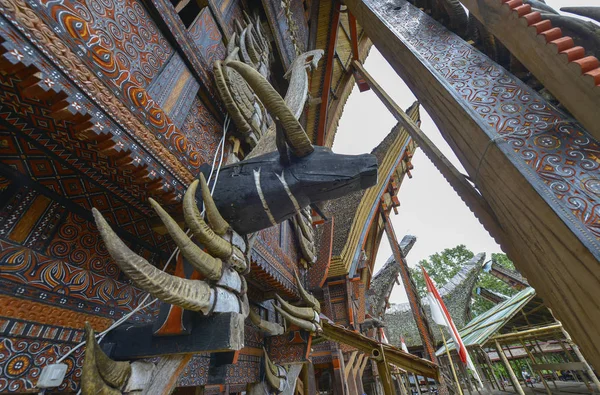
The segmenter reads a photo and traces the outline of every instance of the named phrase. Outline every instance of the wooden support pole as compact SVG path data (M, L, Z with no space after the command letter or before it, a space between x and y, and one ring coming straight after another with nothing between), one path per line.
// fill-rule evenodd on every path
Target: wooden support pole
M178 378L192 358L192 354L180 354L178 355L169 355L161 357L155 369L151 380L142 393L142 395L170 395L175 388Z
M509 333L495 336L488 339L494 341L496 340L505 342L513 340L516 341L520 341L536 335L545 334L556 332L561 332L563 326L559 323L533 329L516 332Z
M563 328L562 331L565 338L568 343L580 362L584 363L586 367L586 372L591 379L594 384L596 392L600 392L600 382L588 363L579 349L578 345L573 342L569 333Z
M449 364L456 384L459 395L463 395L462 389L459 381L458 378L451 355L446 342L445 336L441 327L439 329L442 336L442 338L447 355Z
M395 392L393 386L392 378L389 366L384 353L383 347L380 347L380 351L381 355L376 359L377 369L379 374L379 378L383 387L385 395L395 395Z
M332 0L334 4L332 6L334 10L334 14L332 20L331 34L329 40L325 61L326 61L323 86L321 96L321 101L319 113L319 119L316 144L318 145L323 145L325 141L325 137L327 125L329 101L333 71L335 59L335 55L339 26L341 6L340 2L336 0Z
M413 374L413 377L415 381L415 384L418 395L422 395L421 389L420 387L420 383L417 374Z
M575 360L573 356L565 346L565 343L562 339L558 341L565 355L566 361L567 362L575 362ZM576 371L570 371L573 375L576 382L579 382L578 372Z
M472 390L473 386L468 373L463 363L459 362L457 364L459 367L459 369L464 380L466 388L469 393L469 395L472 395Z
M396 379L396 381L398 384L399 389L401 393L401 395L409 395L406 390L406 389L402 380L402 375L399 373L395 375Z
M521 344L528 356L531 361L531 363L536 364L536 361L533 355L527 347L524 341L522 340L521 339ZM548 395L552 394L549 386L542 374L540 373L541 379L544 386ZM532 373L534 373L533 370Z
M502 348L498 342L499 341L494 341L499 356L503 362L508 373L512 384L514 388L516 393L520 395L525 395L525 394L509 362L504 353Z
M483 382L483 385L486 391L489 392L491 391L490 385L491 383L489 376L486 373L481 362L481 356L478 354L477 349L472 349L471 357L472 356L476 357L475 358L475 367L480 377L482 377L487 380ZM480 392L480 390L478 387L478 392Z
M435 354L434 341L434 336L421 303L416 287L409 270L408 265L402 253L392 224L389 217L384 210L380 208L382 219L384 223L386 234L396 262L400 267L400 274L410 305L424 348L426 357L433 362L437 362L437 358Z
M550 363L536 337L534 335L533 339L539 350L541 359L547 363ZM556 380L558 380L558 377L555 370L552 370L552 380L553 384L558 391L558 387L556 383Z
M495 381L497 386L498 390L502 389L503 390L505 389L504 384L502 380L498 380L494 371L493 366L489 357L489 356L485 350L481 347L480 346L480 350L488 368L490 373Z
M363 77L381 101L422 150L438 170L481 222L488 232L500 243L500 239L505 243L507 242L506 238L488 204L475 189L462 173L445 157L439 149L423 132L419 127L392 99L385 91L366 70L360 62L355 61L351 64Z

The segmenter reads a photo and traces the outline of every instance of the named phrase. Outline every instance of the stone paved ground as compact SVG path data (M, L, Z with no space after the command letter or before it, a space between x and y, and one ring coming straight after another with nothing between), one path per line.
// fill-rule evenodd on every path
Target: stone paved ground
M582 383L570 382L565 382L559 381L555 383L557 384L558 390L551 381L549 382L550 388L553 395L560 395L583 394L590 394L590 393L586 386ZM542 384L538 383L532 388L530 387L524 388L526 395L535 394L545 394L546 392ZM506 387L507 391L496 391L492 392L493 395L510 394L514 394L515 392L510 385ZM596 390L595 394L600 394L600 392ZM466 391L464 395L469 394Z

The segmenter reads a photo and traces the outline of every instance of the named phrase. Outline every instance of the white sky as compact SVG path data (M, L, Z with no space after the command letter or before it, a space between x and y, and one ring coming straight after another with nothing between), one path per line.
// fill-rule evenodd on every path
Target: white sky
M421 260L446 248L451 248L459 244L464 244L475 253L485 252L488 260L493 252L503 252L450 186L419 148L413 158L412 179L405 178L398 195L401 205L397 216L392 215L392 221L399 241L406 234L414 234L418 240L407 258L409 265L414 266ZM360 93L356 85L344 109L333 148L338 153L356 154L370 152L390 132L397 122L372 91ZM417 99L374 46L364 65L369 72L386 90L391 97L405 110ZM421 107L422 130L464 174L464 170L425 110ZM546 3L558 10L561 6L599 6L598 0L547 0ZM376 273L392 253L385 234L380 246L375 265ZM399 303L407 301L403 287L395 286L390 299L390 303Z

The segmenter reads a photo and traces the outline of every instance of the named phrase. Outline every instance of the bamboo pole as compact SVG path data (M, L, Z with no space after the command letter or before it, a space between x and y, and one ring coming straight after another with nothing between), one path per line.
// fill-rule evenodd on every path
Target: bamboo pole
M520 395L525 395L524 391L519 382L503 350L497 340L494 342L498 353L504 364L514 388L516 393Z
M500 381L494 371L494 369L490 358L486 351L481 347L480 348L482 353L485 359L489 369L494 379L499 390L501 389L504 391L505 389L504 382L501 377Z
M600 392L600 382L588 363L579 349L579 347L572 341L571 337L567 331L563 327L562 331L565 338L571 347L571 348L579 360L581 362L585 364L587 374L589 375L596 388L595 389L596 392Z
M462 389L459 381L457 375L451 356L449 349L446 342L445 336L440 326L439 328L440 332L442 336L442 338L444 345L448 358L449 363L456 383L459 395L463 395Z
M565 355L566 361L567 362L576 362L572 355L568 350L565 345L565 343L563 340L559 340L559 343ZM573 370L571 372L573 375L576 382L579 382L578 372Z
M415 379L415 384L418 395L422 395L422 394L420 386L420 381L419 383L418 375L415 373L413 373L414 381Z
M381 355L376 358L377 369L379 374L380 381L383 387L385 395L396 395L393 386L392 379L389 366L386 359L384 351L382 346L380 345L380 350Z
M533 364L536 364L535 358L528 348L523 340L521 340L521 343L529 358ZM542 374L540 373L541 379L544 386L548 395L552 394L549 386Z
M535 336L533 339L539 350L542 360L546 362L547 363L551 363L551 362L547 357L544 352L539 342ZM553 384L558 391L558 385L557 387L556 381L558 378L556 371L552 370L552 380Z
M487 340L496 341L494 340L505 341L516 340L518 341L532 335L538 335L544 333L549 333L562 330L562 324L558 323L559 324L554 324L536 328L522 331L498 335L497 335Z

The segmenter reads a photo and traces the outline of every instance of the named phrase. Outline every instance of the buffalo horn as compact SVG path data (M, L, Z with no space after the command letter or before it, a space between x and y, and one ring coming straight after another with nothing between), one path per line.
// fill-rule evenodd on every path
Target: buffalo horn
M211 289L205 282L197 280L190 280L170 275L158 269L141 257L130 250L114 232L98 210L92 209L96 224L109 253L123 272L133 281L136 286L162 301L171 304L176 305L188 310L208 312L211 304Z
M255 312L251 308L249 311L249 316L252 323L268 335L273 336L282 335L284 332L284 328L280 325L276 323L264 320Z
M315 310L311 307L300 307L294 306L288 303L284 300L277 294L275 295L281 306L285 311L294 316L305 320L312 321L315 319Z
M294 273L299 294L304 301L306 303L315 310L319 313L321 312L320 304L316 298L305 290L296 271L294 271Z
M214 258L203 250L190 239L171 216L155 201L151 198L148 199L150 203L160 218L164 225L183 255L193 267L209 279L214 280L219 280L222 275L222 262L219 258Z
M588 6L590 7L563 7L559 10L566 12L571 13L592 19L600 23L600 7Z
M184 195L183 206L184 219L186 223L190 228L192 232L197 238L199 242L203 244L212 255L222 259L228 259L232 254L233 245L217 235L204 221L196 204L195 199L196 192L199 181L195 180L190 186Z
M206 181L204 176L201 172L200 176L200 180L202 195L208 221L215 233L222 236L230 229L229 225L226 221L221 215L213 199Z
M280 120L284 128L286 140L292 151L297 157L303 157L312 153L314 149L308 137L300 124L281 96L277 93L270 83L257 71L250 66L238 61L228 61L227 65L237 71L246 81L254 91L265 107L269 112Z
M120 388L124 385L131 375L131 365L127 362L116 362L110 359L102 350L97 343L93 330L87 321L85 324L86 344L86 350L83 364L81 382L81 390L83 395L96 394L104 394L108 395L117 394L121 394Z
M287 322L309 332L317 332L317 326L313 323L309 321L298 318L288 313L278 306L277 305L273 305L276 311L280 313L284 318Z
M272 388L277 390L281 390L281 378L277 376L278 372L278 369L269 358L267 353L265 349L263 349L265 358L265 370L266 378L268 383Z

